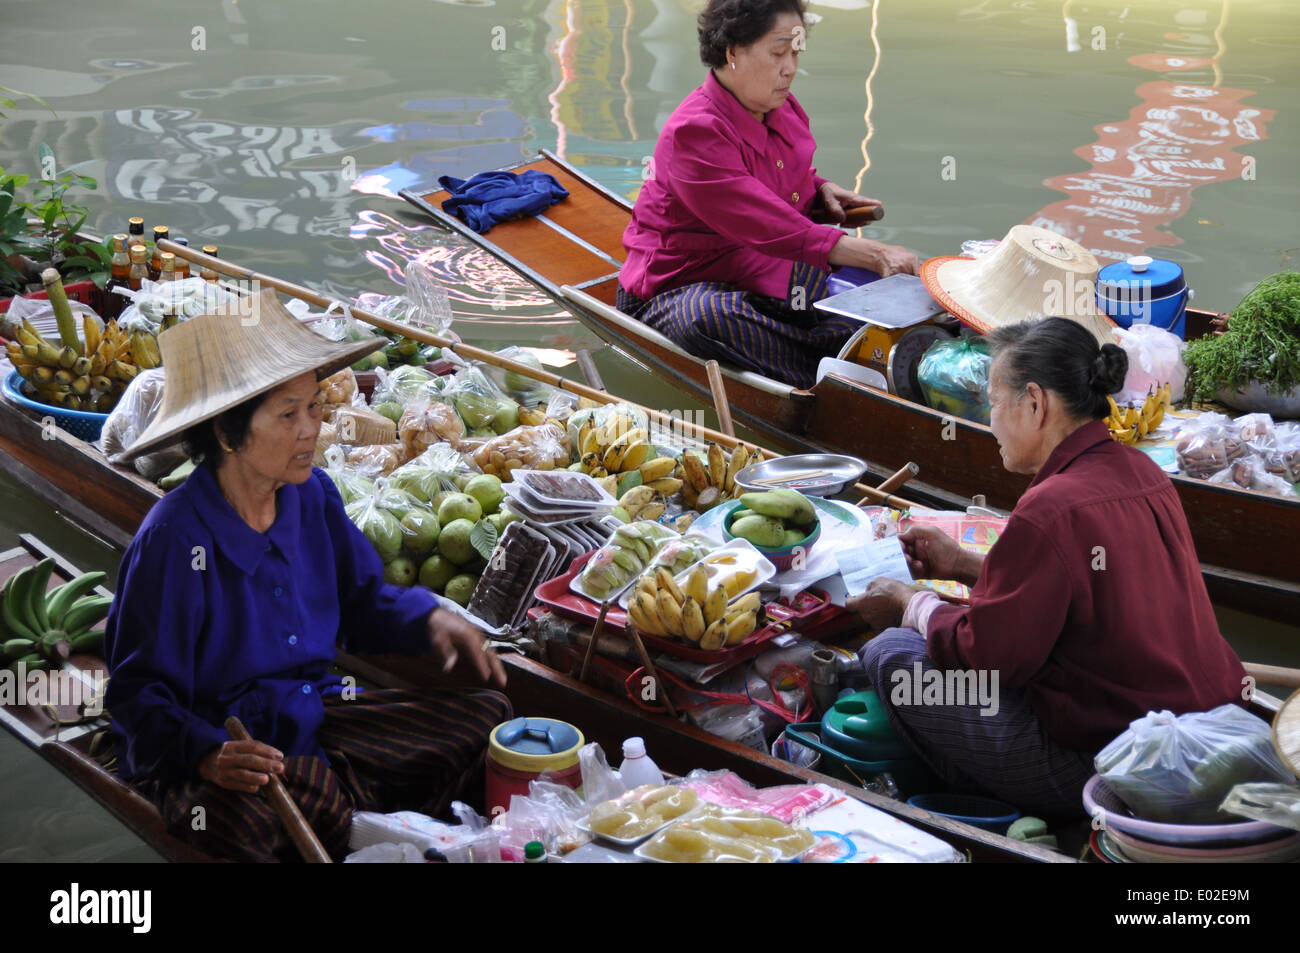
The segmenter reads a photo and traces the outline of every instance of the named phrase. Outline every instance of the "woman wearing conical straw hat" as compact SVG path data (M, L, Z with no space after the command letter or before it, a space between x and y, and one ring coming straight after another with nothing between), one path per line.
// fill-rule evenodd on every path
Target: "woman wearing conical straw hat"
M332 343L302 326L268 289L254 299L251 315L207 314L176 326L159 336L166 382L158 415L123 455L128 458L181 440L198 465L185 483L153 507L124 556L104 642L111 673L107 697L122 775L154 798L170 832L218 856L245 861L295 857L293 845L261 791L273 774L281 779L331 856L345 855L352 810L444 812L452 799L481 797L483 751L491 728L511 716L509 701L495 691L358 692L330 671L339 643L351 651L425 654L503 688L506 674L481 633L424 589L386 585L378 554L348 517L333 481L311 464L323 408L317 382L382 345L382 340ZM230 715L239 717L254 741L232 741L223 724Z

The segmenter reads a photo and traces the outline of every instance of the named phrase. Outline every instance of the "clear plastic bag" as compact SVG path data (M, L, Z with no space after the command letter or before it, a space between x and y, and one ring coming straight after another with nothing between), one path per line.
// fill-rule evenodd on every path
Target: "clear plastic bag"
M390 478L390 484L406 491L418 499L430 502L439 492L460 490L468 479L481 472L475 464L456 448L447 443L439 443L431 446L425 451L393 472Z
M925 353L917 368L917 378L928 404L932 409L984 424L989 423L988 381L991 362L989 345L983 338L959 338L936 341Z
M1133 722L1095 757L1095 767L1114 792L1141 818L1172 823L1222 823L1218 807L1234 785L1256 781L1285 782L1292 776L1273 748L1269 724L1231 702L1207 712L1190 713L1175 717L1170 711L1151 712Z
M389 475L406 462L410 457L406 446L400 442L386 444L377 444L347 447L346 464L362 475L372 478Z
M414 399L405 409L399 419L397 427L398 437L405 448L408 459L414 459L438 443L449 442L455 446L465 435L465 425L453 406L448 402L426 395Z
M371 396L371 406L378 409L381 404L390 403L404 409L420 399L436 399L441 392L443 381L425 368L417 366L403 365L390 370L383 368L375 369L376 383Z
M513 471L520 468L538 470L562 469L568 465L570 457L569 445L563 428L556 424L548 423L535 426L520 426L502 435L485 440L465 439L458 443L459 448L469 452L474 463L485 473L495 475L504 482L511 480Z
M1249 450L1235 434L1232 420L1225 415L1213 413L1204 413L1180 426L1176 446L1176 456L1180 470L1190 476L1201 479L1208 479L1223 470Z
M1127 329L1119 328L1114 330L1119 345L1128 355L1128 369L1123 388L1113 396L1118 405L1141 404L1149 393L1169 382L1171 401L1176 404L1184 398L1187 370L1181 355L1186 344L1175 334L1150 324L1136 324Z
M445 334L452 324L453 317L447 293L430 269L417 258L409 261L405 268L406 290L406 303L405 322L413 326L425 328L439 335Z
M228 310L238 313L244 307L241 298L200 277L168 282L155 282L144 278L141 288L135 291L115 290L131 299L117 319L119 326L128 331L143 330L155 335L162 329L165 317L174 316L178 323L206 313ZM298 308L302 312L306 306L299 303ZM289 307L292 314L294 302L290 302Z
M1273 446L1264 452L1265 467L1269 473L1291 484L1300 483L1300 422L1285 422L1275 425Z
M455 408L464 423L468 436L490 437L513 429L518 423L518 403L506 396L478 365L467 365L456 372L442 387L441 397Z
M1267 459L1263 454L1251 453L1240 457L1230 465L1209 478L1207 482L1223 485L1231 485L1266 493L1287 497L1297 497L1293 482L1269 471Z
M512 795L507 812L494 819L494 827L498 830L503 858L522 862L526 845L533 841L540 842L548 853L562 855L570 852L592 839L578 827L579 821L589 813L589 808L581 795L570 787L549 781L544 778L530 782L528 796Z
M518 403L531 408L547 405L555 393L563 393L557 388L517 372L510 371L491 365L485 365L484 370L501 391ZM495 351L498 356L542 370L541 361L525 348L512 345Z
M583 783L582 787L588 806L617 798L624 794L627 789L618 773L609 766L602 748L598 743L589 743L579 750L579 764Z
M359 500L370 498L374 491L374 479L358 473L346 465L346 448L336 445L324 449L324 471L334 483L346 506Z
M17 338L17 331L24 319L31 323L41 335L53 342L60 339L56 320L53 313L53 307L47 299L27 298L17 296L12 298L7 312L0 316L0 323L6 336L12 340ZM82 302L69 299L68 303L72 312L79 339L84 342L84 335L82 331L82 319L84 315L91 315L102 329L104 323L95 310Z
M117 457L137 439L153 419L162 401L164 382L164 368L153 368L138 373L125 390L104 424L99 444L102 451L114 463L122 462ZM133 463L136 470L148 479L156 481L170 472L187 459L187 455L180 446L171 446L137 457Z
M374 481L372 493L367 497L358 498L346 506L346 514L370 541L386 565L401 555L406 539L401 522L411 510L428 512L428 506L421 503L403 490L390 486L386 478L380 477Z
M1300 785L1293 783L1279 783L1259 782L1235 785L1228 793L1220 807L1220 811L1300 831Z

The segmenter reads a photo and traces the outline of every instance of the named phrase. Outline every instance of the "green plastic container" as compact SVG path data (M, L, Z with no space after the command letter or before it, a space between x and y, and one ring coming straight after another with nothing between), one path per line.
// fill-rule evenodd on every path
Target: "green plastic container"
M894 731L883 704L874 690L869 689L839 698L824 714L821 721L788 726L785 731L789 739L823 753L822 771L832 776L852 783L865 782L882 773L890 773L899 787L905 791L923 791L933 789L936 783L934 775Z

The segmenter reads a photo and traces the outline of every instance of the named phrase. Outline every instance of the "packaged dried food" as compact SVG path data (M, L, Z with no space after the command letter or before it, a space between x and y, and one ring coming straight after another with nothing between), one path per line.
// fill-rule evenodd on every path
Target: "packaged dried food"
M1176 447L1177 462L1181 470L1190 476L1203 479L1213 476L1246 451L1244 444L1233 434L1231 419L1221 414L1205 413L1182 425L1179 431Z
M408 452L403 443L399 443L367 445L349 447L346 452L346 464L362 475L372 478L379 476L387 476L408 460Z
M569 447L563 428L555 424L547 423L534 426L521 426L499 436L484 440L466 439L456 443L460 449L469 451L475 463L482 471L499 477L503 482L510 480L515 469L526 469L547 471L566 467L569 461Z
M354 446L360 445L387 444L397 442L397 425L389 418L375 412L367 407L358 407L350 405L337 406L326 422L334 427L337 435L336 442Z
M549 572L556 555L554 547L542 534L521 521L507 526L473 592L468 605L469 612L495 627L520 625L534 599L533 589Z
M538 471L520 470L514 477L542 506L571 507L598 506L604 504L612 505L616 502L612 496L603 490L595 480L587 474L565 470Z
M449 404L425 398L420 398L407 405L397 424L398 438L405 447L407 459L414 459L433 445L442 442L451 442L454 446L464 435L464 425L454 408Z
M327 409L340 406L352 405L358 390L354 371L349 367L322 379L319 383L320 390Z

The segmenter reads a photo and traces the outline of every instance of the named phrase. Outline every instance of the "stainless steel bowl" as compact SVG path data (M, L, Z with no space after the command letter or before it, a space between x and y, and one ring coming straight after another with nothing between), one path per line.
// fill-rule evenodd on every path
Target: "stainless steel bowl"
M1262 384L1252 381L1244 387L1233 390L1225 388L1218 392L1218 400L1227 406L1244 413L1268 413L1276 420L1300 418L1300 386L1281 394L1269 394Z
M812 453L780 457L747 466L736 474L736 482L744 491L760 491L781 488L789 488L810 496L831 496L860 479L867 468L865 462L858 458L845 455ZM826 475L800 481L796 474L826 470ZM778 480L789 477L789 482L758 483L761 480Z

